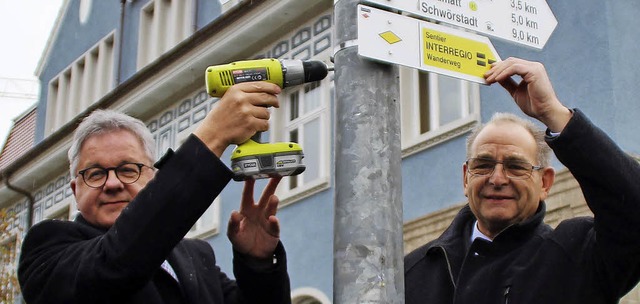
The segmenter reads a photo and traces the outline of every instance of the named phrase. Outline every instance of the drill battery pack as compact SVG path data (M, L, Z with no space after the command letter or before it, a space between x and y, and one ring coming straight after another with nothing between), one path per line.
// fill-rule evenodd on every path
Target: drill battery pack
M297 175L303 172L307 168L302 162L304 155L300 146L296 143L291 142L285 143L258 143L250 139L234 150L231 159L231 167L234 175L233 179L236 181L242 181L248 178L258 179L263 178L289 176Z

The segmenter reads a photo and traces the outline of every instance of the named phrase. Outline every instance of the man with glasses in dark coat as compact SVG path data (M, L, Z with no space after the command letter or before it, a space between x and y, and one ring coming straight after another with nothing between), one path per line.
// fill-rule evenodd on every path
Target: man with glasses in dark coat
M269 106L278 106L279 86L264 82L238 84L230 88L178 150L167 154L153 167L155 145L152 135L142 122L127 115L108 110L98 110L83 120L76 130L69 154L71 185L79 211L76 221L44 220L29 230L23 243L18 272L19 280L25 301L30 304L41 303L191 303L195 304L268 303L278 304L291 302L285 252L279 240L279 223L276 214L278 198L274 195L279 178L269 181L257 205L253 199L254 180L246 181L239 212L233 212L229 221L228 236L233 246L234 257L233 264L236 280L232 280L217 266L213 250L206 241L182 239L232 178L232 173L219 159L227 146L244 142L256 132L268 130Z
M467 304L472 303L558 304L615 303L639 282L640 270L640 164L623 152L606 134L591 123L579 109L567 109L557 98L542 63L510 58L492 66L485 76L489 85L498 82L509 92L523 113L538 120L548 127L545 133L531 122L511 114L500 113L471 133L467 142L467 158L462 167L464 193L469 201L439 238L415 250L405 257L406 304L439 303ZM549 163L550 148L575 177L595 218L578 218L566 220L553 229L544 223L545 205L555 174ZM522 81L518 83L512 79L514 75L522 76Z

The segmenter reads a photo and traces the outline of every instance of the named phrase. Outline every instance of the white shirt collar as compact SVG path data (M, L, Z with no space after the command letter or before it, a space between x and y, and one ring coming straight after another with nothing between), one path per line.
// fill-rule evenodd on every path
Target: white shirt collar
M492 239L487 236L481 232L478 228L478 221L476 220L473 225L473 228L471 238L471 242L472 242L477 238L485 239L486 240L492 242Z
M161 266L161 268L167 272L170 275L179 283L179 279L178 279L177 275L172 267L166 259Z

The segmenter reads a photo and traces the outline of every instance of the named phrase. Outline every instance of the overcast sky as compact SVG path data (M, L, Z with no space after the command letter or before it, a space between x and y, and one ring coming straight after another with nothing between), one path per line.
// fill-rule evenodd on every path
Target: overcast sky
M22 113L35 103L35 99L21 98L6 98L7 93L28 93L37 95L39 92L37 86L28 81L12 81L8 82L4 79L24 79L36 82L35 71L50 34L58 13L64 1L60 0L0 0L0 38L2 42L0 49L0 149L2 149L10 128L13 119ZM18 87L12 86L17 83Z

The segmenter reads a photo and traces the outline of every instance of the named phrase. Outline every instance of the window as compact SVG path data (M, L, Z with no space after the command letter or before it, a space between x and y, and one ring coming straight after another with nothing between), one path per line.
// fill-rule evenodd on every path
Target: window
M45 131L47 136L52 133L103 96L112 88L114 75L114 33L112 32L95 46L50 81L48 89L46 126Z
M44 217L47 219L66 220L70 220L70 207L75 204L75 199L69 197L61 202L54 205L44 211Z
M141 69L167 51L189 36L193 30L191 24L193 9L193 0L151 0L141 11L138 45L137 69Z
M280 195L284 197L293 195L327 182L329 173L329 125L328 108L332 98L331 83L330 79L325 80L294 87L285 91L281 96L281 108L274 110L271 123L274 129L271 136L271 142L296 142L302 146L304 155L303 162L306 168L302 174L286 178L283 182L284 187L280 187Z
M478 84L432 73L428 73L412 69L400 67L400 86L402 122L401 126L403 155L408 155L422 150L465 131L472 127L479 116L479 88Z

